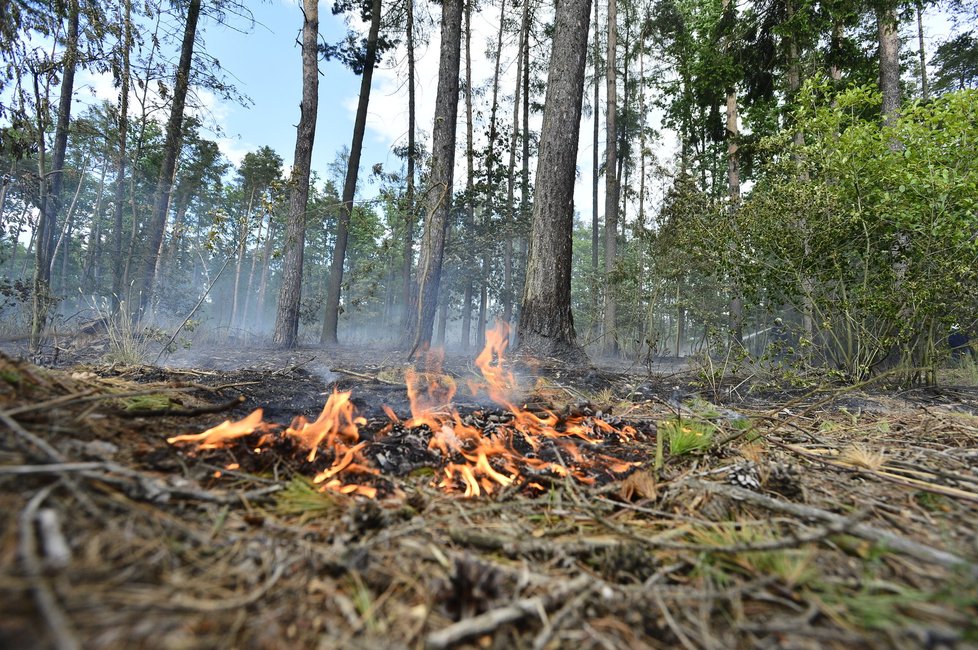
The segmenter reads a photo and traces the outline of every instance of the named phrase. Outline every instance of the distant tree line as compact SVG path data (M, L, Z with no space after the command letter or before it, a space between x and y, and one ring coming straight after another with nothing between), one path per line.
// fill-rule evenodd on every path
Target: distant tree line
M28 331L32 350L40 355L45 330L88 308L110 315L124 310L145 325L177 323L193 310L217 340L257 333L289 348L305 340L327 344L381 338L414 351L432 344L481 345L493 317L515 323L519 344L536 353L582 359L583 352L644 358L700 352L762 357L778 342L777 357L858 380L898 362L912 379L932 380L950 326L973 330L978 312L976 177L978 54L975 3L816 0L606 0L439 2L342 0L331 11L355 18L346 37L333 44L321 39L319 2L304 0L300 12L303 89L294 155L286 175L282 156L265 146L247 154L237 167L224 158L194 106L196 90L207 89L225 101L244 102L208 50L200 25L216 21L249 27L248 5L229 0L134 3L130 0L12 1L0 17L0 219L0 308L9 331ZM321 64L339 60L362 80L351 143L327 170L311 169ZM408 92L409 130L395 149L402 163L393 171L361 159L374 70L381 62L401 70ZM441 37L436 110L430 133L417 123L415 54L437 28ZM111 76L119 97L77 111L74 80L80 70ZM582 221L573 200L578 150L592 148L591 219ZM956 32L929 51L925 17L939 10L952 17ZM472 27L474 13L483 12L498 29L482 42ZM472 58L488 59L492 74L477 80ZM580 116L593 118L593 131L581 142Z

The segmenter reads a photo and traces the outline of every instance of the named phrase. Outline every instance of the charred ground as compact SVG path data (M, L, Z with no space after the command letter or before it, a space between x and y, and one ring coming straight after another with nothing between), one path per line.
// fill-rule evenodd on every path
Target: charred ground
M286 354L267 350L199 355L182 367L79 365L52 370L0 358L0 495L3 525L0 541L0 644L9 647L181 647L533 647L966 647L976 642L978 392L966 387L897 392L832 388L791 391L733 379L734 391L716 391L693 375L571 367L550 363L523 368L521 405L566 416L600 417L633 426L638 434L628 442L609 436L585 451L639 463L626 473L596 473L593 484L534 475L479 499L464 499L435 486L445 460L426 448L431 432L391 424L383 404L403 418L408 412L401 356L385 351L331 352L309 349ZM333 389L350 390L360 416L378 500L319 491L309 480L317 469L285 446L255 458L242 446L196 453L166 443L166 437L203 430L263 407L266 420L286 425L298 414L314 419ZM506 410L460 391L455 407L472 424L488 430L507 419ZM680 454L676 427L709 434L709 445ZM475 371L467 358L449 357L443 371L461 382ZM663 437L661 465L656 467L657 437Z

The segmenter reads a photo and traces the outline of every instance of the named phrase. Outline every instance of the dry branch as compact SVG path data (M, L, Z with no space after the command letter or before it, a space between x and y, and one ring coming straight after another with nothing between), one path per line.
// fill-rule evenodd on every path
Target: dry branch
M545 612L564 600L567 596L585 589L595 580L590 574L582 574L569 582L552 590L548 595L521 599L509 605L489 611L474 617L460 621L441 630L429 634L426 640L426 647L432 650L442 650L471 637L493 632L503 625L520 620L531 615L540 615L545 622Z
M868 525L858 523L847 527L847 531L853 535L883 545L889 550L905 554L920 560L933 563L948 568L964 568L978 579L978 566L955 554L925 545ZM684 482L691 487L726 496L737 500L746 501L774 511L781 512L808 519L820 520L838 526L845 526L847 518L818 508L783 501L745 489L719 483L691 479Z
M29 582L38 608L54 638L55 647L59 650L80 650L81 646L70 621L61 608L54 593L43 578L41 561L36 552L35 518L41 505L54 489L55 483L44 488L34 495L20 515L20 533L19 550L25 573Z

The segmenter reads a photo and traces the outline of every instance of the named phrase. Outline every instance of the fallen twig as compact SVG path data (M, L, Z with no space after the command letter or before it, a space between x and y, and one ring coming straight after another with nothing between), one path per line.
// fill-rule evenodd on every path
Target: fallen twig
M64 456L52 446L40 437L26 430L6 412L0 410L0 421L12 430L16 434L30 444L44 452L53 461L63 462L66 460Z
M80 650L81 645L68 618L61 608L54 594L43 577L41 561L36 552L35 519L40 506L53 490L56 484L52 484L38 491L31 499L20 515L20 530L19 551L27 578L30 583L35 602L54 638L55 647L59 650Z
M948 568L965 567L973 576L978 577L978 566L955 554L925 545L868 525L856 523L847 527L846 531L850 534L883 545L889 550L904 554ZM747 501L774 511L787 513L800 517L824 521L840 526L845 525L847 518L818 508L783 501L745 489L721 483L690 479L684 482L691 487L726 496L738 500Z
M428 635L425 646L432 650L442 650L471 637L489 633L508 623L514 622L535 614L544 617L547 610L562 602L567 595L584 589L594 581L590 574L581 574L569 582L555 589L547 595L521 599L513 603L458 622Z
M350 376L361 379L378 382L390 385L395 385L400 386L404 383L383 379L378 376L361 373L341 368L331 368L330 371Z

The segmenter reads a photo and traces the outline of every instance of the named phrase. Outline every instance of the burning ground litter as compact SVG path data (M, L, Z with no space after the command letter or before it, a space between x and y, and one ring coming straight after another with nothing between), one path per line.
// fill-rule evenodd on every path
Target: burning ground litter
M642 379L650 388L637 400L634 377L605 374L598 386L582 371L548 368L516 405L475 397L466 379L483 382L474 393L489 393L483 372L417 370L414 411L398 370L342 362L330 387L319 376L288 364L266 371L97 367L58 373L0 358L0 498L3 504L0 543L0 645L7 647L164 647L168 648L565 647L950 647L974 644L975 594L978 397L973 389L951 389L902 397L823 393L714 405L687 393L679 406L668 402L678 377ZM220 448L202 449L199 441L166 439L204 433L224 419L256 427ZM578 417L584 434L542 436L536 449L524 440L539 420L559 435ZM465 426L477 429L488 466L511 484L477 471L480 456ZM351 409L330 427L308 429L325 411L340 413L345 392ZM684 435L710 442L677 455L670 447ZM451 464L471 468L480 496L463 498L471 483ZM573 444L600 469L576 464L564 445ZM525 458L567 467L535 469ZM510 404L531 423L519 424ZM437 416L436 426L412 419ZM635 464L613 472L615 462Z

